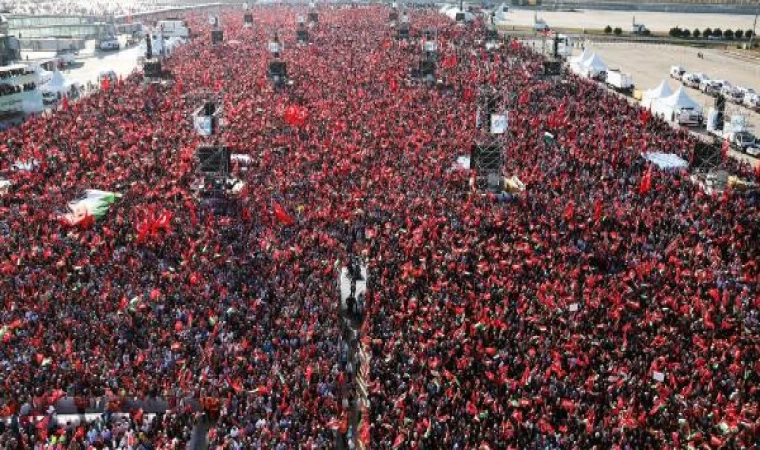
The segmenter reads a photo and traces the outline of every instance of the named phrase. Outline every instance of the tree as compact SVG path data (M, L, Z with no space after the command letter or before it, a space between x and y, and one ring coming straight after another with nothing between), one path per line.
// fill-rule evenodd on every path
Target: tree
M619 27L615 27L617 28L614 28L613 32L616 36L620 36L622 33L622 29Z
M749 39L750 38L754 35L754 34L753 30L746 30L744 34L745 37Z
M708 27L703 30L702 34L704 38L708 38L712 35L712 31L711 28Z
M681 29L678 27L674 27L669 30L669 35L672 37L679 37L681 34Z
M695 38L699 38L701 34L700 30L697 28L695 28L692 33L693 37Z
M683 29L681 35L681 37L685 38L689 38L691 35L691 31L687 29Z
M726 29L723 33L724 38L728 40L732 40L734 38L734 34L733 30L729 29Z
M651 34L651 30L647 29L645 29L640 33L644 36L650 36Z
M605 35L606 34L609 34L613 31L611 26L609 25L607 25L604 30Z
M737 29L734 33L734 37L739 40L743 38L744 36L744 31L740 29Z
M714 28L712 32L712 36L721 37L723 33L721 29L719 28Z

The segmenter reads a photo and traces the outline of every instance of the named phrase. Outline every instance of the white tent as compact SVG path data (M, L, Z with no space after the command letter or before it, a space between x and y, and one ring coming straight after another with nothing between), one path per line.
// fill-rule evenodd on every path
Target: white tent
M608 70L608 67L597 53L593 53L591 57L580 63L581 71L584 75L591 77L599 74Z
M58 70L54 71L54 72L50 81L40 88L43 93L47 92L54 94L63 94L67 92L70 86L70 84L63 76Z
M505 3L501 3L495 10L495 21L498 22L504 22L508 21L508 7Z
M452 7L445 10L445 11L442 13L451 19L456 20L456 15L462 12L458 7ZM467 23L468 22L474 21L475 17L472 13L464 11L464 18Z
M688 168L688 162L674 154L657 152L649 152L643 154L643 157L654 164L659 168L663 170L671 170Z
M701 105L689 97L683 86L681 86L677 91L669 96L655 100L652 105L652 110L654 113L664 115L667 120L674 120L675 114L684 109L690 109L698 112L701 111Z
M651 108L653 103L657 100L663 98L667 97L673 94L673 92L665 80L662 80L660 84L656 88L649 90L645 91L642 96L642 103L644 107Z
M47 70L38 64L39 65L35 65L35 71L38 81L39 79L39 84L44 84L48 82L52 79L53 72Z
M586 49L584 49L582 53L576 57L571 58L570 61L571 64L580 64L587 60L594 55Z

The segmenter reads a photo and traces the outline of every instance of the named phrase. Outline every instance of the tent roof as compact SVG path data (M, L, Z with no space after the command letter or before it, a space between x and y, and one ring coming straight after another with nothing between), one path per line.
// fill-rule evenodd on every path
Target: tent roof
M672 107L689 107L697 109L701 106L689 96L682 85L676 92L669 96L662 98L658 100L661 104Z
M651 152L649 153L644 153L643 157L651 162L661 169L665 170L687 168L689 163L675 154L656 152Z
M607 66L601 58L595 53L593 53L592 56L581 63L584 67L588 68L592 68L596 70L606 70Z
M658 86L653 89L645 91L644 96L654 99L655 98L661 98L669 96L673 94L673 92L670 87L663 79Z
M584 61L593 55L586 49L584 49L582 53L576 57L572 58L570 62L576 63L580 63Z
M51 79L46 85L46 86L51 87L65 87L66 85L66 81L60 71L56 70L53 74Z

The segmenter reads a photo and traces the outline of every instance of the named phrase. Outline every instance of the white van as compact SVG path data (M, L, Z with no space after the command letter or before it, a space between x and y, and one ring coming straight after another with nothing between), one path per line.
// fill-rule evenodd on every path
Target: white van
M677 80L681 80L682 76L686 73L686 69L680 66L671 66L670 71L670 77Z
M699 74L693 73L687 73L682 76L681 81L684 86L695 88L699 88L702 79Z

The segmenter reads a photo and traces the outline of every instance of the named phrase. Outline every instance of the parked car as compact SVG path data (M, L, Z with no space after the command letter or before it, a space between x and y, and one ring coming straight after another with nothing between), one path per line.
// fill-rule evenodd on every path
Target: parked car
M751 88L747 88L742 86L735 86L737 90L739 90L742 94L743 96L750 93L752 94L756 94L756 92L755 90Z
M693 73L687 73L682 76L681 80L683 85L694 88L699 88L700 84L702 80L699 74Z
M686 71L683 67L679 66L671 66L670 71L670 77L674 79L681 80L682 76L686 73Z
M108 37L100 40L99 43L99 49L105 51L112 51L120 49L120 45L119 40L114 37Z
M747 108L755 110L760 112L760 95L753 93L747 92L743 99L743 103Z
M76 56L78 55L78 51L70 49L63 49L56 52L56 57L58 60L60 66L65 67L72 65L76 62Z
M724 85L721 89L720 93L729 101L739 104L742 103L744 96L737 88L729 85Z
M733 134L731 139L731 143L737 148L742 151L746 151L746 149L750 147L756 145L757 141L755 137L752 133L745 131L741 131Z
M723 87L725 82L721 80L706 80L700 84L700 90L708 95L716 96L720 92Z
M751 156L755 157L759 157L760 155L760 144L756 141L755 143L749 146L744 149L744 152Z

